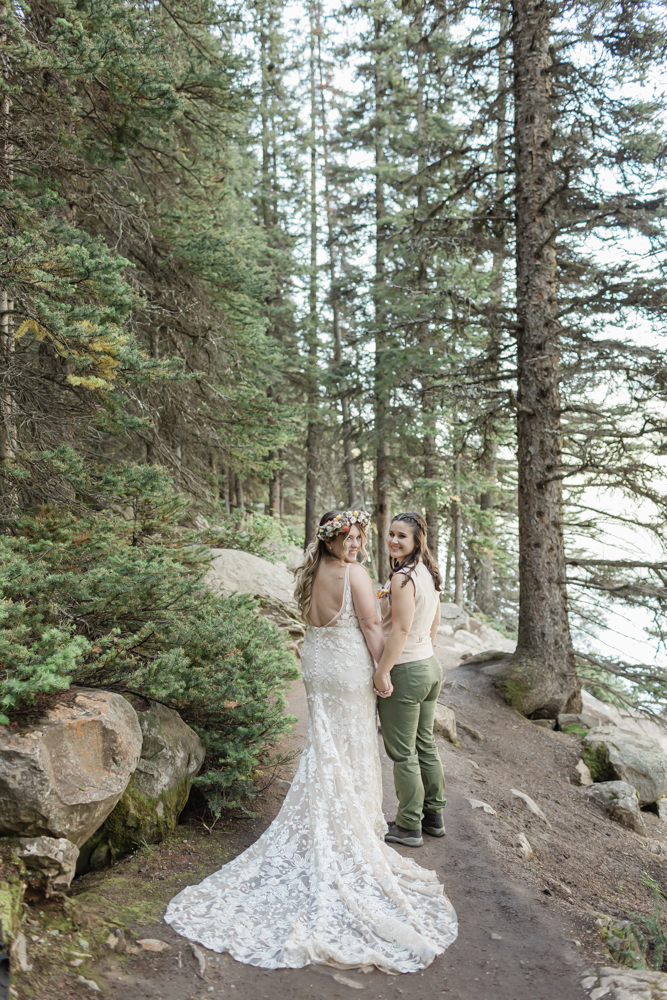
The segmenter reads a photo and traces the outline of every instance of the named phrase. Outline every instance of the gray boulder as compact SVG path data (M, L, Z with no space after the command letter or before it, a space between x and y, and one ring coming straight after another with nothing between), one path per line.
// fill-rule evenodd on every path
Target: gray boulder
M454 712L451 708L436 702L434 725L434 732L440 735L453 744L458 745L456 725L456 717Z
M507 661L508 657L508 652L494 648L491 648L472 655L465 660L465 665L468 666L476 664L488 663L490 661Z
M143 740L140 760L122 797L105 822L82 847L77 867L77 874L103 867L134 850L143 843L157 843L173 831L188 800L193 777L198 773L205 756L205 750L197 734L183 721L178 713L159 703L145 701L136 705Z
M633 786L623 780L595 783L585 788L583 793L599 802L612 819L640 834L645 835L645 824L639 808L639 801L637 791Z
M36 889L48 897L60 894L68 889L75 874L77 859L79 855L78 847L67 839L41 836L34 838L19 838L19 843L14 849L25 865L27 873L27 882L31 889Z
M502 651L506 653L513 653L516 648L516 641L508 638L498 631L485 624L481 624L476 633L484 648Z
M607 762L615 778L630 785L636 789L642 806L656 801L663 795L667 786L667 755L658 741L637 733L624 730L612 725L593 728L584 736L583 741L599 753L603 752L606 756Z
M27 731L13 732L7 727L0 726L0 834L66 839L78 847L103 823L121 797L139 760L142 743L142 736L136 712L125 698L118 694L77 688L74 700L65 699L51 709Z
M178 713L159 703L153 701L146 711L137 711L143 739L141 754L132 781L134 787L145 799L154 799L175 788L182 779L190 779L198 773L205 756L205 749L199 737L182 719Z
M468 629L469 621L469 617L465 611L455 603L449 603L445 602L441 604L441 621L442 625L448 625L455 631L459 629Z
M583 728L591 729L600 727L601 723L601 719L599 715L584 711L578 714L566 713L562 713L558 715L558 725L561 730L566 726L571 725L577 725Z
M296 611L296 605L293 594L294 588L294 577L284 563L274 564L265 559L240 550L214 548L210 550L212 557L209 570L204 578L204 582L210 589L227 594L235 592L247 593L257 596L265 601L287 607L291 611Z

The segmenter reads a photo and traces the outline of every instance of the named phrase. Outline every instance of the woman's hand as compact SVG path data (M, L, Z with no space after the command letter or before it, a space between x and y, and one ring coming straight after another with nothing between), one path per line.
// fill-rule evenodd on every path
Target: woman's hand
M390 674L382 672L378 669L373 677L373 682L374 690L377 696L384 698L390 697L393 691L393 686L391 682Z

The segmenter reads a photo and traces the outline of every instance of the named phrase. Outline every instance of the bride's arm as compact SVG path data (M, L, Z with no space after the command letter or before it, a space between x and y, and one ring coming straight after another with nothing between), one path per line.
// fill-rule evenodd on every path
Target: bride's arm
M384 648L384 638L380 620L378 615L376 602L371 581L366 570L361 566L351 567L350 581L353 603L366 644L375 662L379 662L382 656Z
M413 582L409 580L407 584L403 586L404 579L403 574L398 573L393 577L391 583L392 623L391 630L387 638L383 654L374 677L374 686L378 694L388 696L391 692L392 688L390 676L391 671L404 649L413 620L415 612L415 590Z

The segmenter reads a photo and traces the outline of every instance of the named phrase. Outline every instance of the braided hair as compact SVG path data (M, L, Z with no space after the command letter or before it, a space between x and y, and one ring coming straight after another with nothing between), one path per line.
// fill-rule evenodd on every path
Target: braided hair
M417 565L422 561L432 576L436 591L442 591L442 578L435 560L427 545L427 522L421 514L413 512L405 512L398 514L392 518L392 523L399 522L405 522L409 524L413 532L416 544L415 550L401 562L395 559L390 560L391 570L389 580L400 570L406 576L402 586L406 585Z

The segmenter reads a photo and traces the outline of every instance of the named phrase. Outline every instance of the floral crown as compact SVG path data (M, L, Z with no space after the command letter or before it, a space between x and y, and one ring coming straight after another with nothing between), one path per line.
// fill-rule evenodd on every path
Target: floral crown
M370 516L366 511L350 509L334 516L319 526L316 537L320 540L327 540L332 538L341 533L345 534L349 531L352 525L357 524L362 529L367 528L370 522Z

